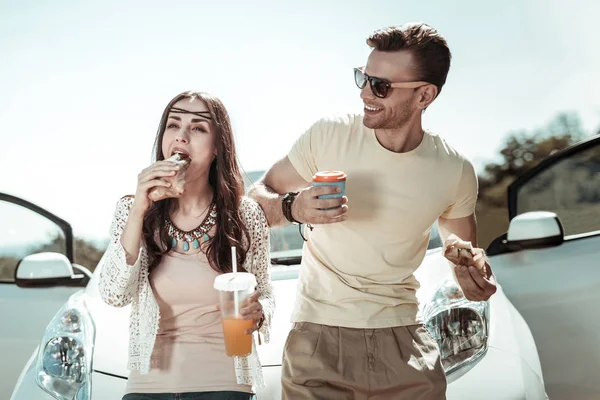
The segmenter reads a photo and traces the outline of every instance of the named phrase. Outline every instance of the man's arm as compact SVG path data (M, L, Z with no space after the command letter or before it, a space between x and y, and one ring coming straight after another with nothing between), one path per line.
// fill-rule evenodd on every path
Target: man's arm
M309 185L298 173L286 156L274 164L259 181L255 182L248 195L260 204L267 218L270 227L283 226L289 224L282 211L281 199L284 194L288 192L292 192L301 190Z
M443 243L447 240L450 235L453 234L466 241L471 242L472 246L477 248L477 224L475 214L461 218L449 219L441 217L438 220L438 229Z
M468 242L473 246L474 260L477 263L485 263L486 276L482 276L480 272L475 266L453 265L455 277L461 287L466 298L473 301L487 301L496 291L496 280L492 270L485 257L485 253L483 249L478 248L477 241L477 224L475 214L466 217L453 219L449 219L441 217L438 220L438 229L442 240L445 246L449 236L453 234L462 240ZM468 243L460 247L469 248Z
M292 204L292 215L295 220L303 223L320 224L339 222L346 219L347 205L347 200L345 196L333 199L318 199L318 196L339 192L340 188L336 186L322 186L314 187L302 178L290 161L287 156L274 164L259 181L254 184L248 195L259 203L266 215L269 226L274 227L290 224L283 214L281 197L286 193L299 191L298 195ZM337 207L342 206L336 209L324 210L328 208Z

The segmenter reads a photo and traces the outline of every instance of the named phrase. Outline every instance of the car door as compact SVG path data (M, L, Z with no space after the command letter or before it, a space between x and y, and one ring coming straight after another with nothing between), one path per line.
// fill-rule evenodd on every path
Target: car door
M81 287L42 287L20 288L15 283L15 270L20 260L27 255L49 251L63 254L73 262L73 244L72 231L69 224L51 213L27 201L4 193L0 193L0 350L3 360L0 364L0 399L8 399L22 369L43 336L47 324L72 293Z
M596 136L550 157L515 181L509 188L509 216L511 220L516 216L531 211L550 211L556 213L562 223L564 232L564 242L558 246L509 252L492 257L494 270L507 296L526 320L534 336L540 357L548 395L552 399L583 399L600 398L600 380L597 375L600 370L600 321L598 309L600 302L600 136Z

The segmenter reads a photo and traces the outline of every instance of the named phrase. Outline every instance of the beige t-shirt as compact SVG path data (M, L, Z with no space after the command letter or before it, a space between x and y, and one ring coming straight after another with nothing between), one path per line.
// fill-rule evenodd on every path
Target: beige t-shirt
M312 174L322 170L342 170L347 174L346 191L349 207L348 218L345 222L315 226L313 231L306 229L308 242L304 245L296 305L292 317L293 322L307 322L355 328L378 328L409 325L421 322L416 294L419 284L413 274L424 258L432 225L440 216L451 219L465 217L474 213L478 188L477 179L472 164L437 135L426 131L423 140L416 149L405 153L393 153L380 145L373 130L365 127L362 122L362 115L341 115L320 120L299 138L289 153L288 158L299 174L308 182L312 181Z

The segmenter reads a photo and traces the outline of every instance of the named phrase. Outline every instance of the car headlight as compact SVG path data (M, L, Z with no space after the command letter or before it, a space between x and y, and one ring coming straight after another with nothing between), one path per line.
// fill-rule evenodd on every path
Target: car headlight
M36 381L41 388L58 400L76 400L89 399L91 391L91 378L93 350L95 335L95 326L82 298L84 292L79 292L71 297L67 303L63 306L48 325L38 352L36 368L37 374Z
M423 314L427 329L438 344L441 356L441 361L446 374L453 372L482 356L487 351L489 327L489 302L476 302L470 301L465 298L461 289L453 279L449 279L438 288L430 302L426 303Z

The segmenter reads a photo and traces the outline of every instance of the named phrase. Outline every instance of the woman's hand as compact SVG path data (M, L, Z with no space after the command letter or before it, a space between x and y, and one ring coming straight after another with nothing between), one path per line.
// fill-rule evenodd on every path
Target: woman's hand
M255 291L242 302L241 306L240 313L245 320L254 320L254 323L252 329L248 329L245 334L250 334L257 330L261 327L264 316L262 306L258 300L262 294L258 291Z
M175 176L180 168L178 165L171 161L162 160L155 163L143 170L138 176L138 183L136 191L134 203L132 207L132 211L134 210L141 215L145 215L151 204L158 199L151 200L149 197L149 192L155 188L165 188L165 191L172 186L172 179L168 179Z

